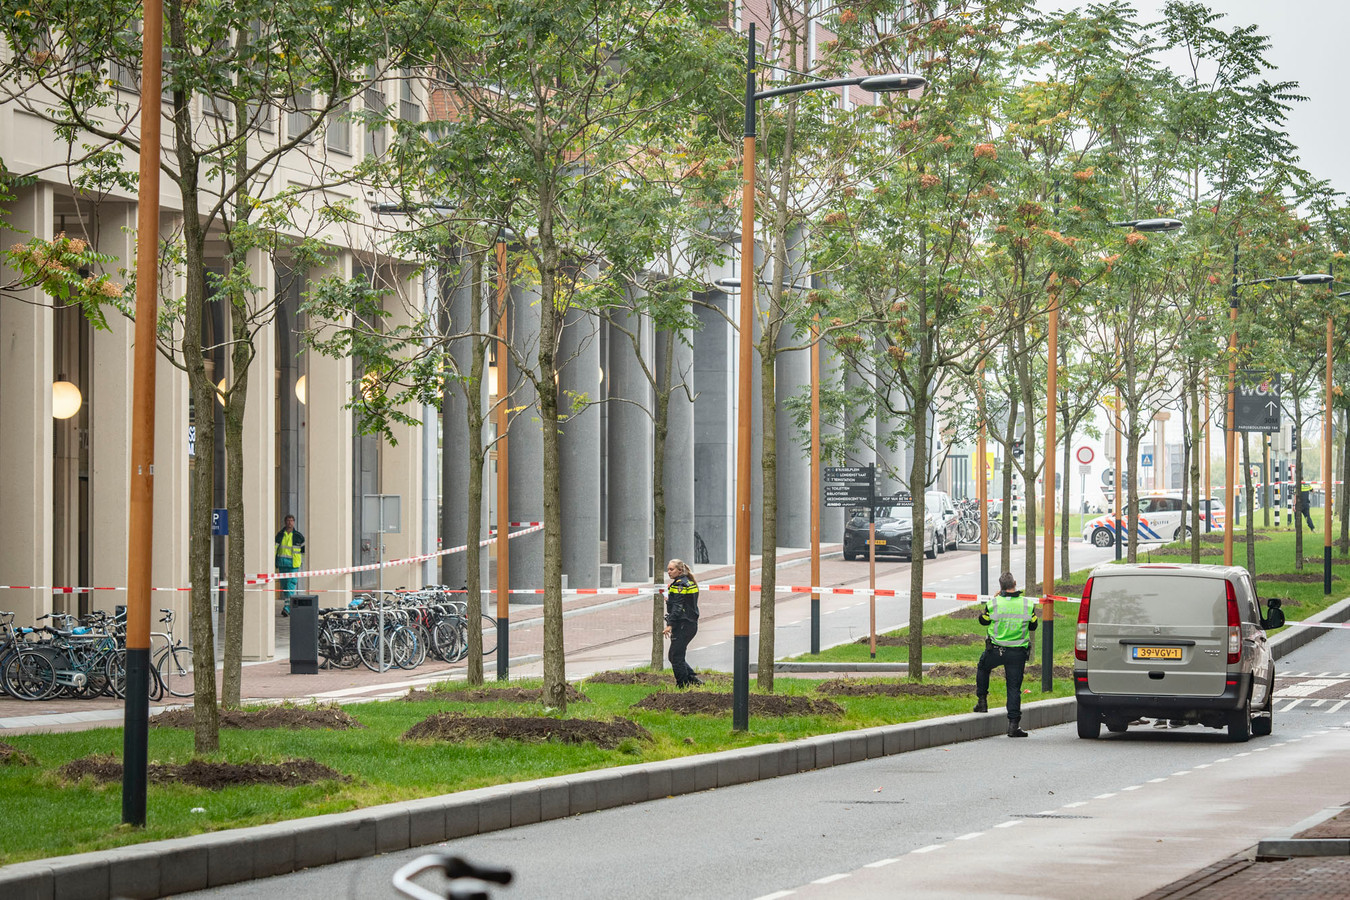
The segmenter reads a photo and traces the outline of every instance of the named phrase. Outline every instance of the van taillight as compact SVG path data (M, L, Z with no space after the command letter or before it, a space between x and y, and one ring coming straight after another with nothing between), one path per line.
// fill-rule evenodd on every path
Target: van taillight
M1093 579L1089 578L1084 587L1081 600L1075 642L1075 658L1080 661L1087 661L1087 627Z
M1241 655L1241 624L1239 616L1235 590L1231 582L1225 580L1226 590L1228 635L1227 648L1227 663L1231 665L1239 662Z

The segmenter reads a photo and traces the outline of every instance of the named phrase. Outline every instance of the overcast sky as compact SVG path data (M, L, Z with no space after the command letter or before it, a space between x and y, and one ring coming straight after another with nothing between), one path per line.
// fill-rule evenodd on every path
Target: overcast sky
M1272 44L1266 56L1273 69L1267 79L1296 81L1307 100L1294 106L1288 117L1288 133L1299 151L1301 165L1316 178L1328 180L1334 189L1350 195L1350 117L1345 115L1347 72L1350 67L1345 41L1350 34L1350 0L1209 0L1208 7L1227 16L1217 24L1226 29L1255 23ZM1142 23L1157 19L1165 0L1132 0ZM1071 0L1037 0L1038 7L1047 10L1083 7L1088 3Z

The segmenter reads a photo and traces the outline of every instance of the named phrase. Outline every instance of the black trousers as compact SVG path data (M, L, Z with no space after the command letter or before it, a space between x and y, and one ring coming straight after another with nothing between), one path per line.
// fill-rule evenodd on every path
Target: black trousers
M1029 647L1011 648L986 643L986 648L979 659L976 676L977 695L982 698L987 696L992 670L1000 666L1004 667L1007 686L1007 714L1010 721L1019 721L1021 717L1021 695L1024 672L1029 656Z
M686 661L686 649L698 631L698 625L696 621L680 620L672 624L670 645L668 656L678 686L682 687L691 682L695 675L694 671Z
M1305 508L1298 511L1296 516L1301 515L1306 521L1310 531L1315 531L1316 529L1310 514L1310 510Z

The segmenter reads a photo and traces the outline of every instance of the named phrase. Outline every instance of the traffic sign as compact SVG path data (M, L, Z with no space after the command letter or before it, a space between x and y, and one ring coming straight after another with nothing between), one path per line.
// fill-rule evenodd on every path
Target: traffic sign
M863 485L860 490L856 485L837 485L825 484L822 493L824 505L831 507L866 507L870 501L871 493L867 485Z
M1153 453L1143 453L1141 456L1141 467L1153 467Z
M907 491L901 491L891 495L876 496L875 505L878 507L912 507L913 503L912 495Z
M1078 462L1083 465L1088 465L1094 460L1094 452L1091 447L1085 445L1080 447L1075 451L1075 456Z
M866 466L845 466L841 467L823 467L823 480L826 484L837 483L868 482L871 477L872 467Z
M213 508L212 515L211 532L212 536L229 536L229 517L227 508Z
M1280 375L1271 376L1261 370L1241 370L1235 384L1234 415L1234 430L1250 433L1278 433L1281 426L1281 405L1282 387Z

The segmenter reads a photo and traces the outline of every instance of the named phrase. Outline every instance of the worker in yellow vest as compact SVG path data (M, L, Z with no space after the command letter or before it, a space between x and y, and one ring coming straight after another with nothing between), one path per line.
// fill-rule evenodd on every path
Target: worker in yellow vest
M284 528L277 533L275 540L275 566L278 573L298 571L302 566L305 541L304 535L295 529L295 516L287 515L284 520ZM289 617L289 600L296 592L299 580L295 578L284 578L279 581L283 600L282 617Z

